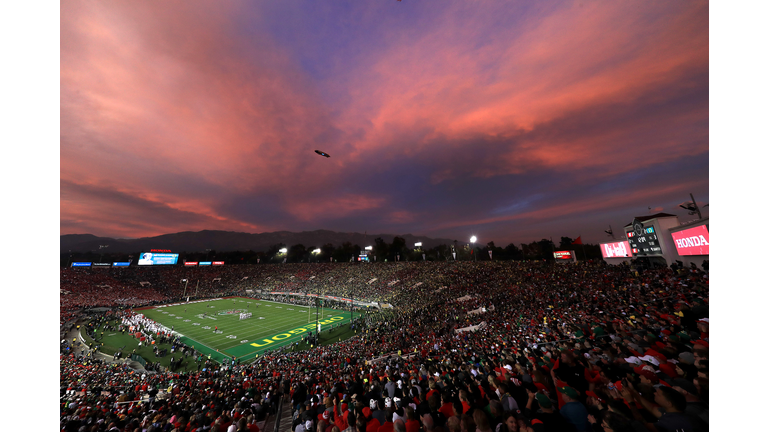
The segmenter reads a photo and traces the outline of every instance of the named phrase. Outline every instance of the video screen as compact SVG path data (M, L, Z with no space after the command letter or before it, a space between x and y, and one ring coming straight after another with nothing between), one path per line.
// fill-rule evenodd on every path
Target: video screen
M600 245L603 258L617 258L632 257L630 250L629 243L626 241L620 241L622 242L606 243Z
M678 254L682 256L701 255L709 255L709 233L706 225L702 225L696 227L672 233L672 235Z
M138 261L138 265L142 266L149 265L175 265L177 262L179 254L169 253L164 253L142 252Z
M566 260L570 260L572 259L572 255L570 251L555 251L554 254L554 258L557 259Z
M660 246L657 234L655 228L651 225L645 227L642 222L635 220L633 223L631 230L626 232L627 237L631 252L635 256L662 255L663 252Z

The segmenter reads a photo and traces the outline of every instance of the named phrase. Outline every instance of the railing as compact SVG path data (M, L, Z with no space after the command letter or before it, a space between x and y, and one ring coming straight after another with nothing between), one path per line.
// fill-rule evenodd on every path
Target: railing
M274 427L273 432L279 432L280 424L282 416L283 402L286 396L287 395L283 395L280 399L280 401L277 408L274 420Z
M136 354L133 354L129 356L130 360L140 363L143 366L141 367L146 367L146 360L142 357Z

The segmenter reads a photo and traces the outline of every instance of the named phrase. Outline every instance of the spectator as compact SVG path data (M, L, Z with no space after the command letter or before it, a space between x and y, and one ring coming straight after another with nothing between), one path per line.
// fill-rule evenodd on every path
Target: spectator
M564 404L559 412L567 421L573 425L578 432L583 432L587 431L589 427L588 422L588 413L586 408L579 400L579 395L576 390L571 387L564 387L557 389L562 396Z

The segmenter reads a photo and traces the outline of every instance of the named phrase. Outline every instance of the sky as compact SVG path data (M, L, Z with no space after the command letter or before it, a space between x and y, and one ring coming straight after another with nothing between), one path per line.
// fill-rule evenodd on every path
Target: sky
M593 243L608 240L605 229L618 231L634 217L665 211L692 220L679 206L692 192L698 203L709 203L709 2L699 1L424 1L406 0L243 2L120 1L60 3L60 233L132 238L203 229L250 232L327 230L416 235L466 240L472 235L499 246L565 236ZM316 148L332 155L327 159L313 153Z

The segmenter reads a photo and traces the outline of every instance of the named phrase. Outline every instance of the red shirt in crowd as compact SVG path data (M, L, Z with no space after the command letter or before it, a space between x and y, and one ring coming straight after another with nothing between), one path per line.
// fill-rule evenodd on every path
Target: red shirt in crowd
M378 428L378 432L393 432L393 423L391 422L386 422Z
M378 420L374 418L371 419L371 420L367 422L366 428L366 432L378 432L379 427L381 426Z

